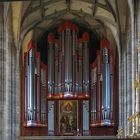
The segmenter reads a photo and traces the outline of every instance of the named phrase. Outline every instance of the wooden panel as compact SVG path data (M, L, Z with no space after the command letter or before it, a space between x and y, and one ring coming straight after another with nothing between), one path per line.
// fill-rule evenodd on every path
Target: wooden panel
M108 126L110 127L106 126L102 126L98 127L90 128L91 132L91 135L94 136L112 136L117 134L117 130L116 127L114 127Z

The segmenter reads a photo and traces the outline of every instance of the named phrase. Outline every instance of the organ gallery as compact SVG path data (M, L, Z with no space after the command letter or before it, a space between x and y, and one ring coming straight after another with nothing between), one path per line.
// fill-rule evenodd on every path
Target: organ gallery
M23 97L21 120L22 120L21 131L22 135L74 135L113 135L116 133L117 123L117 112L115 104L116 104L117 98L116 84L115 61L115 52L111 46L109 41L106 36L102 36L98 47L95 51L95 59L90 62L90 51L93 51L89 47L93 48L90 32L84 31L74 22L66 20L58 26L54 33L50 31L47 35L46 42L47 53L46 54L47 59L45 64L41 59L42 52L38 50L38 46L32 39L28 45L28 51L24 55L23 85L22 99Z

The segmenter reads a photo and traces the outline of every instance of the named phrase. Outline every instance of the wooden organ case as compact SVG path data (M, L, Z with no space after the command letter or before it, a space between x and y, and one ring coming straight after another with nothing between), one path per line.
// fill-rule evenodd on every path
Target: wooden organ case
M97 53L96 60L91 64L89 64L89 42L90 40L88 32L83 32L82 37L79 37L79 30L78 26L70 21L65 21L60 27L59 25L57 39L53 33L48 33L48 41L47 66L42 62L40 57L41 53L36 51L36 45L31 41L28 46L28 52L24 53L24 80L22 93L21 106L21 135L91 135L114 135L113 129L115 125L114 116L114 95L113 56L113 51L109 47L109 43L107 39L102 39L100 49ZM99 133L99 129L103 130L103 133ZM107 133L109 129L110 133Z
M101 41L101 43L100 50L97 50L96 60L91 64L90 65L90 71L91 99L91 121L90 125L91 129L91 133L94 135L115 135L117 130L117 123L116 121L118 116L117 109L117 98L116 93L114 89L116 83L115 78L114 67L115 69L114 63L115 65L115 58L114 56L115 54L113 49L111 49L109 41L105 38L104 37ZM116 97L116 101L115 99Z
M47 100L46 102L47 94L47 70L47 66L41 62L40 55L40 53L36 51L36 46L33 42L32 40L31 40L28 45L28 50L25 54L24 52L24 70L23 68L24 76L24 84L23 93L21 97L21 122L22 120L21 129L21 135L42 135L47 134Z

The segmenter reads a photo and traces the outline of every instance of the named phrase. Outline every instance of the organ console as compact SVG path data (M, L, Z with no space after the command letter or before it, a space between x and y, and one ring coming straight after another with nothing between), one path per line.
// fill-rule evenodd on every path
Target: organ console
M28 46L29 47L28 51L24 55L24 127L47 127L48 135L55 135L55 119L58 117L55 117L56 105L56 101L62 100L69 100L73 99L78 101L81 106L82 116L80 120L83 126L79 129L82 129L84 135L90 135L90 127L93 128L101 126L114 126L114 67L113 50L111 50L109 41L105 38L102 39L100 49L96 53L96 60L90 64L89 61L89 48L90 36L88 32L83 32L81 36L79 34L79 30L78 26L71 21L68 20L63 23L59 27L57 31L57 35L53 33L49 33L47 37L47 66L43 63L40 57L41 53L36 51L36 45L31 41ZM80 126L77 126L78 131ZM77 116L81 117L80 114Z

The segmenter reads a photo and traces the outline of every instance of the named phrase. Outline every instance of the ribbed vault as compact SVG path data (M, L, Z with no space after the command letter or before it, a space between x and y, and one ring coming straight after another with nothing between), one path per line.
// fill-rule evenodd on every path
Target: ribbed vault
M100 35L105 33L105 29L107 26L112 28L114 31L114 35L118 31L115 31L117 26L117 18L115 8L113 4L110 0L41 0L39 1L33 1L23 2L22 14L21 25L21 39L23 39L27 32L32 29L35 31L35 38L37 39L45 33L45 31L49 29L50 28L55 27L59 24L66 19L70 19L84 27L88 29L92 30Z

